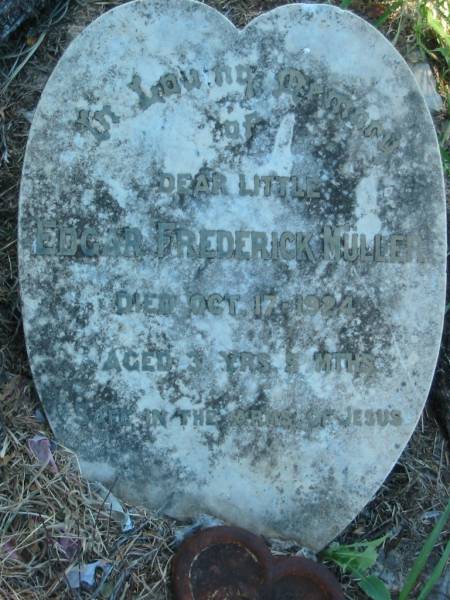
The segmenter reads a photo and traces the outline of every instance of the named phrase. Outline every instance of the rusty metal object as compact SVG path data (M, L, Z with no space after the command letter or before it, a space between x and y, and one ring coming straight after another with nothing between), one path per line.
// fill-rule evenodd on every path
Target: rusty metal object
M274 565L271 571L271 580L261 596L261 600L344 600L344 594L337 581L330 571L322 565L301 557L274 557Z
M187 539L180 548L175 558L173 568L173 587L176 600L344 600L344 595L334 576L324 567L304 558L294 557L272 557L262 537L253 534L241 528L229 527L214 527L202 531Z
M228 527L212 527L196 534L184 542L176 555L173 567L173 586L176 600L256 600L262 587L269 577L271 556L262 538L240 528Z

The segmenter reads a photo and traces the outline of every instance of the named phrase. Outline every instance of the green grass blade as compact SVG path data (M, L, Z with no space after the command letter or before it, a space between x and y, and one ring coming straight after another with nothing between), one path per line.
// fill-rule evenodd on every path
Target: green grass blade
M354 0L342 0L340 6L340 8L346 9L349 8L353 1Z
M425 542L408 576L404 586L399 596L399 600L407 600L411 591L413 590L418 579L422 572L435 545L450 516L450 499L446 508Z
M419 595L418 600L426 600L441 576L443 572L447 562L450 556L450 540L449 540L443 553L440 560L431 574L429 579Z
M25 57L20 64L14 67L8 75L4 84L0 89L0 94L4 94L11 83L17 76L22 69L32 57L35 53L43 41L47 34L47 32L42 32L39 37L35 43L28 51Z
M444 48L445 47L440 47L433 50L434 54L435 53L441 54L444 59L449 66L450 66L450 47Z
M391 595L388 589L384 583L378 578L374 576L367 576L358 582L359 587L367 594L367 596L373 600L391 600Z
M404 4L404 0L398 0L392 4L375 22L375 27L379 27L384 24L385 21L389 19L389 18L393 13L394 12Z
M448 173L446 174L450 175L450 152L445 149L446 148L441 148L442 162L443 162L444 170ZM446 308L446 313L450 308L450 303Z
M433 30L436 36L442 40L446 48L450 48L450 35L445 30L443 25L433 15L432 11L428 7L427 12L427 23L429 27Z

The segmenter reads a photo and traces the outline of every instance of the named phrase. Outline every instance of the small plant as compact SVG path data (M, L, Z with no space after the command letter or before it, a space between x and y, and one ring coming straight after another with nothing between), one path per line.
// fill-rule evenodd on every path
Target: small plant
M323 558L338 565L343 571L351 574L358 579L358 586L373 600L392 600L392 595L382 580L373 575L367 574L368 570L374 565L378 557L378 550L389 536L385 536L375 540L347 545L333 544L322 553ZM399 595L398 600L412 600L412 594L428 562L430 556L445 526L450 518L450 499L446 508L425 542L413 566ZM450 557L450 539L446 545L442 554L426 583L414 598L418 600L426 600L441 576Z
M336 563L342 569L344 573L351 573L354 577L358 579L358 585L369 597L375 600L390 600L390 594L385 585L379 578L371 575L367 575L367 571L376 563L378 556L378 549L386 540L387 536L375 540L366 542L356 543L348 545L333 544L323 552L323 559Z
M444 61L446 65L443 76L450 74L450 17L448 4L448 0L438 0L430 1L423 0L418 3L417 12L418 16L415 25L416 42L418 46L424 53L429 55L435 60L440 56ZM433 46L437 43L436 47Z

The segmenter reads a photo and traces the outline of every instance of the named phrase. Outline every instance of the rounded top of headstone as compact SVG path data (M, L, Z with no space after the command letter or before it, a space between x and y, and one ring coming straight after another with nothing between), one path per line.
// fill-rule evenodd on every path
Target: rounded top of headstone
M189 0L135 1L108 12L88 27L70 46L51 75L35 114L26 153L21 190L19 229L20 275L25 330L34 380L56 436L77 452L86 475L115 485L116 493L180 518L206 512L267 535L292 537L317 550L335 536L367 502L389 472L414 429L427 396L439 349L445 299L446 221L442 169L435 131L427 107L404 60L380 33L355 15L326 5L289 4L262 15L240 31L216 10Z

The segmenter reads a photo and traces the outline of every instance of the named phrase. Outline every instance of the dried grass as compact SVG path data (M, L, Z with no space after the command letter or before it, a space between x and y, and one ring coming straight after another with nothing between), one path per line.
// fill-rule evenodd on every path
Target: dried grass
M4 386L0 395L1 413L4 431L0 439L0 560L0 599L34 600L72 598L106 598L117 600L121 598L149 598L161 600L169 598L167 588L172 554L173 532L171 523L143 510L132 511L133 530L123 534L120 522L114 518L107 498L80 475L75 456L61 446L55 446L54 455L58 470L55 474L48 465L40 465L26 442L36 434L50 435L48 427L37 420L35 413L37 405L32 399L30 384L24 378L16 377ZM69 569L101 559L114 567L101 586L80 591L70 589L66 575Z
M27 25L0 49L0 368L4 381L0 389L0 423L4 423L5 432L0 431L0 600L35 600L77 598L123 600L171 598L168 583L174 536L173 524L142 509L131 509L135 529L125 534L95 487L81 477L74 454L57 445L54 452L58 473L52 473L49 467L41 467L26 443L37 433L51 437L48 427L36 418L37 401L32 387L21 326L18 290L16 249L17 207L21 166L29 127L33 112L46 81L67 44L93 19L122 0L58 0L38 23ZM393 588L410 565L448 498L450 487L449 457L445 442L431 413L426 411L407 449L376 497L338 539L343 543L372 539L389 532L386 556L398 556L398 568L393 567ZM112 565L111 574L94 590L70 591L65 574L70 566L103 560ZM261 12L288 2L281 0L209 0L210 4L221 10L239 26ZM365 597L345 575L341 579L349 600ZM440 370L441 378L447 386L450 361L444 348ZM76 552L72 557L63 550L68 539L74 540ZM361 11L376 10L377 2L361 2ZM386 25L391 38L398 32L394 21ZM406 50L409 40L403 29L400 43Z

